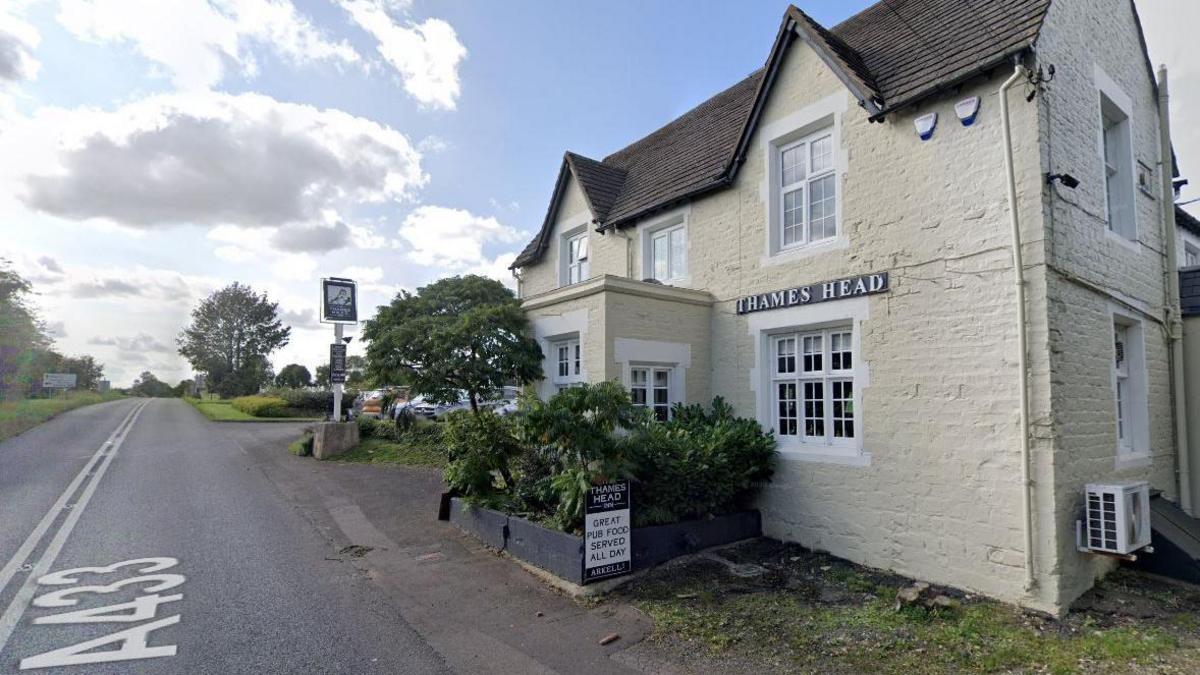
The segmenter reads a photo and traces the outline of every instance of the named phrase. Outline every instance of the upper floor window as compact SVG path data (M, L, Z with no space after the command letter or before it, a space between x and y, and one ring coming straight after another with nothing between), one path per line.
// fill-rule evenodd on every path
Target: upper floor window
M1127 239L1133 240L1137 238L1134 197L1135 191L1135 179L1133 173L1130 120L1129 113L1102 90L1100 94L1101 152L1105 175L1106 216L1109 229Z
M779 202L779 211L777 239L779 250L793 248L831 239L837 236L837 178L834 153L834 138L829 128L778 147L778 174L774 179Z
M566 271L564 280L566 284L573 284L585 280L589 277L589 255L588 232L567 238L565 247L566 259Z
M1111 372L1114 398L1118 459L1148 452L1147 380L1141 322L1125 317L1114 317L1113 330L1113 356Z
M681 222L669 226L651 230L646 236L647 256L647 268L645 276L663 282L678 281L687 275L686 260L686 226Z
M1189 243L1184 243L1184 267L1190 267L1200 265L1200 249Z

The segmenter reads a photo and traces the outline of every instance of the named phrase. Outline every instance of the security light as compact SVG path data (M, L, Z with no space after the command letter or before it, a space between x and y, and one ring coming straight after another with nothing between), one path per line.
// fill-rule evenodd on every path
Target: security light
M914 125L922 141L929 140L932 136L937 123L938 115L935 111L916 118Z
M962 100L956 103L954 107L956 114L964 126L971 126L975 120L980 107L981 98L977 96L973 96Z
M1047 174L1046 179L1048 184L1052 184L1056 181L1060 182L1065 188L1074 189L1081 183L1078 179L1067 173L1056 173L1054 174Z
M353 339L353 337L343 337L342 340L347 344L349 344Z

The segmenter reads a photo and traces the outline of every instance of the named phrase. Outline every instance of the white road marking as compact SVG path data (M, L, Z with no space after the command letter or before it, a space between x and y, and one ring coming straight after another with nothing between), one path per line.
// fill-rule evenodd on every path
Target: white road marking
M72 611L36 618L34 623L39 625L50 624L65 624L111 622L126 623L150 619L155 616L158 605L181 600L182 594L162 596L156 594L138 597L133 601L100 607ZM133 610L127 613L117 613L121 610Z
M144 593L153 593L174 588L184 583L186 577L176 574L153 574L128 578L106 585L80 586L57 590L43 595L33 600L32 605L41 608L50 608L74 606L79 602L71 596L88 593L97 594L106 594L116 592L127 586L141 583L154 582L150 587L143 589Z
M138 626L110 635L23 659L20 664L21 670L58 666L74 665L171 656L176 655L176 645L151 647L147 645L149 634L154 630L180 622L180 615L176 615ZM120 642L120 649L95 652L87 651L104 645Z
M96 567L85 567L63 570L40 577L37 581L38 585L66 585L78 583L78 576L82 574L105 574L114 572L123 567L145 564L150 565L142 569L136 570L136 574L141 575L164 570L176 566L179 562L176 558L164 557L155 557L151 558L142 558L119 562L111 565Z
M0 593L2 593L7 585L18 571L25 571L32 569L32 565L24 562L36 547L59 514L69 506L68 502L85 478L93 475L93 468L103 455L106 449L111 446L117 436L134 415L146 403L132 409L109 437L92 456L82 469L69 484L66 489L22 544L14 555L0 571Z
M74 504L76 508L71 509L14 598L0 618L0 649L1 653L33 596L37 579L47 574L66 542L73 529L85 510L100 481L148 402L136 408L110 439L102 446L98 454L103 454L104 458ZM113 641L111 635L100 642L94 641L95 646ZM143 647L146 635L141 636ZM78 652L65 652L69 656ZM168 654L158 653L154 656L163 656ZM180 618L175 615L173 623ZM64 501L70 494L64 494ZM173 646L170 653L174 654Z

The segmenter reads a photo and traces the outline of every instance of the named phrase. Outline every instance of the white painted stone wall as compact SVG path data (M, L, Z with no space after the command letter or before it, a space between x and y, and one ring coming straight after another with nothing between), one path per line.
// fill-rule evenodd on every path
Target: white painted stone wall
M1095 151L1099 108L1092 83L1092 53L1137 102L1135 156L1158 167L1155 106L1127 0L1055 0L1039 45L1041 63L1054 63L1059 73L1046 94L1027 104L1023 85L1010 92L1026 282L1033 454L1036 588L1026 593L1021 498L1015 304L997 89L1012 70L1006 66L879 123L871 123L830 70L802 42L790 49L734 186L691 203L687 214L689 286L713 294L710 393L724 396L744 415L770 419L758 401L764 328L841 319L853 324L864 374L858 382L862 442L851 455L825 453L808 448L785 451L760 501L766 534L822 549L857 562L1057 612L1106 569L1074 551L1073 524L1083 481L1145 478L1172 494L1170 417L1165 342L1154 317L1161 320L1163 297L1159 201L1137 193L1140 244L1131 247L1112 240L1096 217L1100 165ZM838 140L840 237L830 244L781 257L768 255L768 142L813 119L833 119ZM1109 366L1112 350L1111 295L1145 311L1152 455L1142 467L1116 471L1114 405ZM828 303L818 312L765 312L750 321L734 312L739 296L882 270L891 273L891 292L861 300ZM593 273L625 274L631 260L640 279L641 236L593 235ZM1084 183L1052 198L1042 178L1049 170L1071 172ZM983 100L974 126L959 125L953 103L972 94ZM921 142L912 128L916 115L938 111L940 123L932 141ZM553 255L525 271L527 288L547 288Z
M1159 195L1160 147L1156 94L1129 2L1125 0L1056 0L1050 8L1039 44L1039 61L1056 66L1056 75L1039 101L1044 161L1048 171L1072 173L1082 181L1078 189L1047 191L1046 247L1053 416L1039 425L1054 449L1054 505L1057 560L1047 592L1068 603L1091 585L1093 578L1111 568L1110 562L1076 552L1072 527L1081 507L1084 483L1146 479L1172 499L1177 495L1167 339L1164 328L1164 249L1161 208L1171 203ZM1132 131L1133 158L1154 169L1154 196L1135 191L1138 242L1130 246L1109 233L1104 217L1104 172L1097 145L1101 133L1096 67L1133 100ZM1142 319L1148 380L1149 457L1119 469L1116 461L1115 397L1111 380L1112 340L1112 309L1114 305Z

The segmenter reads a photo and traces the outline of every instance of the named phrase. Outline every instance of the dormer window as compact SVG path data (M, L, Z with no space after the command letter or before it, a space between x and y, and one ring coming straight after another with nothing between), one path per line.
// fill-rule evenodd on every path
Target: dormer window
M771 252L777 253L835 240L839 234L837 200L838 181L835 132L832 125L823 124L814 131L802 131L771 145L773 156L769 165L771 170L770 183L772 188L771 239Z
M566 265L564 282L569 285L581 282L589 277L589 252L588 235L586 231L581 234L569 237L565 243L565 255Z

